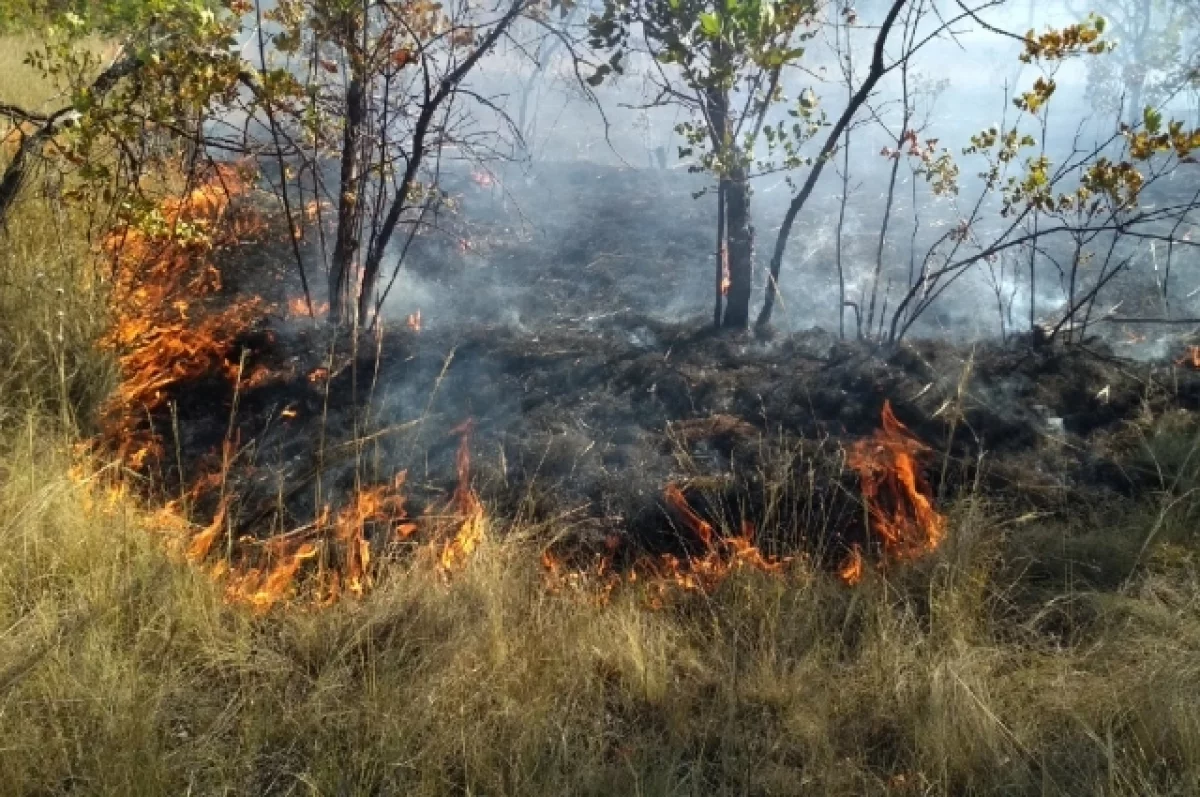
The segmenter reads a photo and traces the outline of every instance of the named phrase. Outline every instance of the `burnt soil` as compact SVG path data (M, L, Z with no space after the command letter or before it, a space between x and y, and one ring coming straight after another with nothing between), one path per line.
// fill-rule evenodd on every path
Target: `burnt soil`
M1096 513L1112 498L1152 494L1159 482L1153 468L1134 465L1147 417L1200 406L1200 373L1171 362L1137 362L1117 357L1103 342L1034 348L1027 339L967 346L917 339L888 350L839 339L821 328L761 338L713 331L708 297L713 278L708 204L691 200L696 182L676 173L573 166L512 189L512 197L460 181L472 217L441 219L441 232L419 237L393 292L382 333L333 344L323 322L272 315L242 337L249 369L265 364L275 376L260 386L241 389L232 421L241 450L235 470L237 524L243 533L260 534L310 521L320 503L337 503L356 485L385 482L406 469L413 514L438 505L455 485L456 426L473 418L473 481L494 516L528 524L544 521L585 545L618 535L640 549L671 550L690 544L661 497L667 482L680 483L701 513L728 529L744 519L756 523L767 547L807 546L839 552L862 535L856 478L844 465L844 448L878 428L885 398L903 423L932 449L922 472L942 502L976 490L1021 512ZM231 422L233 387L220 375L174 389L184 476L210 469ZM255 293L279 303L298 292L286 247L245 245L223 258L227 296ZM154 476L167 493L177 490L177 466L163 461ZM427 327L418 333L406 327L403 317L419 306ZM519 202L522 194L542 203L537 219ZM314 370L332 365L332 379L311 379Z

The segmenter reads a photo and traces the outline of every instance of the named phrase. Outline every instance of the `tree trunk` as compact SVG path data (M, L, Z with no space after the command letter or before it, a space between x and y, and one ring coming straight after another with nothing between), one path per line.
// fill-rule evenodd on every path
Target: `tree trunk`
M346 115L339 178L339 200L336 238L329 274L329 319L332 324L340 324L345 314L354 312L354 297L350 295L350 277L360 246L360 174L361 144L366 112L366 97L363 75L363 66L358 58L351 53L351 75L346 97ZM347 33L348 48L357 38L356 25L352 22Z
M717 227L717 242L715 254L715 297L713 323L718 329L722 324L727 262L727 243L725 233L725 218L727 181L721 178L718 187Z
M721 160L735 164L721 178L729 276L729 284L722 323L725 328L744 329L749 326L749 308L753 271L753 239L754 233L749 214L749 189L744 166L740 165L740 156L730 134L730 100L728 90L721 87L714 87L707 90L706 101L713 151L721 155ZM717 304L721 302L721 287L718 282ZM722 57L718 52L713 59Z
M726 189L726 231L728 243L729 285L723 321L724 328L745 329L749 326L750 302L752 287L754 248L754 231L750 217L749 189L744 169L739 167L732 170Z

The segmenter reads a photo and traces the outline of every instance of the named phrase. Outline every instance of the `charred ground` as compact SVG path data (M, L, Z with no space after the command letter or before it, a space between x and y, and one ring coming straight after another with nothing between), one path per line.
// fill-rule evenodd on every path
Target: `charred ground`
M685 174L577 166L553 170L553 178L505 191L478 176L464 187L466 212L439 220L438 230L418 236L380 324L357 341L330 341L326 324L290 312L264 317L237 340L222 373L177 383L152 424L179 431L156 470L168 495L219 459L223 441L236 440L234 525L241 534L255 535L311 522L321 506L407 470L414 509L430 511L453 489L458 438L449 431L473 418L476 485L497 516L554 524L557 547L592 549L619 539L623 551L683 552L696 542L662 501L664 484L680 483L700 513L728 531L748 520L761 530L763 547L780 553L803 548L839 561L851 544L867 542L855 477L845 470L845 447L876 430L885 398L905 425L940 453L923 463L940 501L980 490L1020 511L1065 514L1100 511L1108 499L1149 494L1162 487L1162 474L1146 456L1147 419L1200 406L1200 372L1172 360L1151 362L1121 358L1100 338L1075 346L1034 346L1028 338L969 345L916 339L891 350L839 339L820 328L762 338L713 332L700 311L680 322L681 306L700 308L712 275L711 243L702 238L701 203L680 201L693 183ZM219 257L225 285L216 303L258 296L280 308L299 295L287 247L259 242ZM521 199L570 196L559 215L531 220ZM269 373L267 379L228 380L243 350L242 374ZM419 332L404 323L404 314L420 309L425 324ZM658 211L679 208L685 214L665 224ZM197 508L214 511L211 494Z

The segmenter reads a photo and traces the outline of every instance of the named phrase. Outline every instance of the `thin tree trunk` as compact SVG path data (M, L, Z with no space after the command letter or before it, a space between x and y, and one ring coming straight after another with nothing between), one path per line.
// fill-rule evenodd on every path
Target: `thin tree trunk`
M844 240L844 227L848 198L850 177L849 169L850 132L848 126L844 135L843 154L842 193L836 230L835 245L836 264L839 292L839 306L838 310L839 330L839 337L845 340L845 312L847 304L845 273L843 260Z
M363 278L358 301L360 317L364 318L369 311L384 254L402 214L408 207L408 195L414 184L427 148L426 140L434 121L434 115L445 100L453 96L461 82L484 56L489 53L525 8L525 0L513 0L503 17L498 20L469 55L437 83L436 91L432 86L427 65L425 69L424 101L415 125L406 169L379 229L373 232L363 270Z
M364 65L354 53L350 52L350 80L345 101L346 113L339 178L339 203L335 243L329 275L329 319L332 324L341 324L344 312L353 312L353 298L350 294L350 276L360 245L360 182L361 142L366 113L366 95L363 76ZM355 46L359 32L352 15L346 30L347 50Z
M724 291L725 272L727 265L726 216L726 195L727 183L726 179L720 179L718 187L717 227L717 236L715 274L715 297L713 323L715 327L720 327L722 322Z
M749 306L752 289L753 263L753 229L749 214L749 189L745 169L733 144L730 124L728 91L718 86L708 90L706 97L708 119L714 151L721 154L723 160L739 164L731 168L722 178L723 191L724 227L729 274L728 292L724 298L724 312L721 323L725 328L744 329L749 326ZM721 301L721 286L717 285L717 301Z
M723 322L724 327L734 329L746 329L749 325L749 308L752 289L754 246L754 229L750 221L749 190L744 169L739 167L732 171L726 190L726 228L728 243L729 285Z
M878 32L874 47L871 66L863 83L830 131L821 151L800 191L790 204L778 234L770 265L770 270L764 303L756 323L760 328L770 324L783 259L795 219L811 195L826 163L833 154L839 139L854 116L885 73L884 48L897 16L908 0L894 0Z
M1037 242L1036 238L1030 245L1029 269L1030 291L1029 326L1029 331L1032 335L1036 327L1036 302L1037 294L1036 269ZM1035 212L1033 223L1035 236L1037 232L1039 221L1039 217Z
M901 154L897 153L893 160L888 187L886 202L877 245L876 260L867 315L867 326L868 332L872 328L875 312L879 283L883 268L883 260L887 233L894 201L894 193ZM903 130L897 146L902 148Z

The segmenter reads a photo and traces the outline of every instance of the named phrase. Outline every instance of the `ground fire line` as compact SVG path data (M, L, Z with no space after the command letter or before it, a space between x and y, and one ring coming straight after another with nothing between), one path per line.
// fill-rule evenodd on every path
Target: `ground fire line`
M145 420L168 409L172 388L196 378L217 377L232 384L235 410L239 393L290 376L235 358L238 337L276 310L262 298L230 300L219 295L223 285L213 255L264 234L268 226L254 211L230 205L250 191L250 179L232 167L222 167L182 198L165 200L144 217L127 221L103 243L113 263L113 327L101 344L115 352L120 382L104 409L97 449L114 457L129 471L147 476L169 456L162 432ZM409 516L406 471L397 472L388 484L357 484L339 509L324 503L311 523L257 537L243 531L235 540L230 508L237 498L230 474L243 449L239 434L229 434L199 473L192 474L183 496L164 502L157 514L161 526L171 532L183 557L221 582L228 600L261 612L301 595L322 606L348 595L361 598L374 585L380 562L396 545L421 539L434 568L446 579L463 568L486 538L488 521L484 505L471 486L471 439L475 424L469 420L450 431L458 437L455 490L440 510ZM687 554L637 554L619 567L622 542L617 538L589 563L579 564L548 550L541 556L546 586L553 591L583 589L605 601L620 584L638 583L646 587L652 605L663 605L669 591L710 592L739 569L780 575L797 557L764 553L757 545L755 524L738 520L736 531L723 534L690 503L681 485L667 482L662 501L690 541ZM848 449L848 464L859 476L866 513L885 559L909 560L935 549L945 533L945 518L934 509L931 492L920 474L920 460L931 451L896 419L888 402L884 402L881 429ZM859 582L865 569L863 551L855 544L837 572L848 585ZM293 297L280 315L295 319L326 314L329 306ZM325 386L332 375L324 365L309 372L306 381ZM189 518L202 503L212 507L209 522L194 525ZM419 310L406 323L414 333L420 329ZM280 413L285 420L298 416L290 405ZM111 489L126 492L122 482Z

